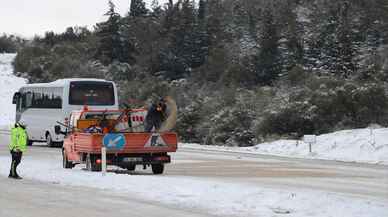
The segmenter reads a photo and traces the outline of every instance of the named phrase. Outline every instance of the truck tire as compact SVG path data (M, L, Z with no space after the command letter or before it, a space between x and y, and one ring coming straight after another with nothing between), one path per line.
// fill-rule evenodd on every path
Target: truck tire
M162 174L164 171L164 164L153 164L151 165L153 174Z
M97 172L101 171L102 169L101 164L97 164L94 160L94 157L89 154L87 154L86 159L86 168L88 171Z
M135 171L136 167L136 165L130 165L125 168L129 171Z
M68 161L67 157L64 150L62 151L63 163L63 168L68 169L72 169L74 166L72 162Z

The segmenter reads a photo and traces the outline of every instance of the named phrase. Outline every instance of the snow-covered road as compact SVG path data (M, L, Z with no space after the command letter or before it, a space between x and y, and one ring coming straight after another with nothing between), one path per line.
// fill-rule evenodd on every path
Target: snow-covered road
M110 173L104 177L97 173L93 173L82 170L82 166L78 166L72 170L65 170L61 168L61 159L60 150L35 145L27 154L20 169L20 173L26 178L19 183L21 191L29 191L28 183L37 181L43 185L56 186L61 189L64 185L70 191L78 192L79 187L95 188L97 193L105 192L106 200L112 197L123 197L128 203L132 200L172 207L180 213L190 210L197 215L207 215L248 217L253 216L281 216L283 212L290 216L300 217L309 216L347 216L351 217L356 216L384 217L388 215L388 171L386 166L332 162L328 161L305 160L253 155L182 150L173 156L173 163L167 167L166 174L161 176L148 175L149 171ZM6 177L8 171L9 157L5 145L7 139L3 136L0 148L0 176ZM53 205L60 207L67 206L62 199L58 198ZM100 200L91 196L91 200ZM75 209L82 210L82 206ZM7 187L3 182L2 187Z

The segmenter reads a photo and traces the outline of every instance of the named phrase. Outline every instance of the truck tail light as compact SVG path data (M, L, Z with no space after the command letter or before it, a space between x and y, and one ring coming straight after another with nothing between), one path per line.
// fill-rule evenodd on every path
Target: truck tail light
M157 161L169 161L170 159L170 157L168 156L158 156L160 157L155 157L154 160Z
M98 164L102 164L102 160L100 159L96 159L96 163ZM106 163L109 164L113 162L111 160L107 160Z

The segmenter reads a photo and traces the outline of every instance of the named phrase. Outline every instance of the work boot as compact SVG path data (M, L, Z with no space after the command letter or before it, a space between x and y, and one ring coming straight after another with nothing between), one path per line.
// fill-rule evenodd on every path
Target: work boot
M17 172L16 171L15 178L16 179L22 179L22 176L21 178Z

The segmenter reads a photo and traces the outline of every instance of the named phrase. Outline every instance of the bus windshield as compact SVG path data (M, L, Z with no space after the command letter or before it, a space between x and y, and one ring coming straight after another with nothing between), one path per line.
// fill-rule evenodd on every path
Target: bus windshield
M69 98L69 104L72 105L115 105L115 100L114 89L113 84L109 82L89 81L74 81L70 83Z

